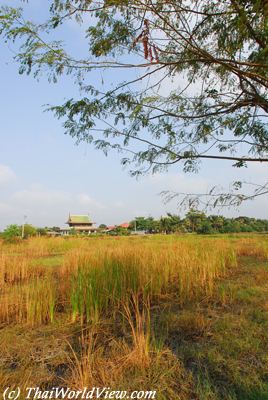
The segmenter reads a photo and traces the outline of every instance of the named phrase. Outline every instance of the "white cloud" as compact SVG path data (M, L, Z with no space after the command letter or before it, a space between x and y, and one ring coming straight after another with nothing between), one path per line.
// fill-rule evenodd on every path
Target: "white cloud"
M70 194L60 191L48 190L39 185L35 185L30 187L30 189L26 189L24 190L18 191L12 196L12 200L13 200L17 203L24 205L33 206L37 206L41 207L50 205L66 203L70 198Z
M36 226L61 226L65 223L69 213L80 214L89 214L97 224L103 223L112 224L130 220L139 215L159 217L167 212L184 213L178 206L177 198L168 203L164 203L160 195L160 191L167 191L189 193L205 193L217 182L227 189L229 182L238 179L257 182L259 180L265 182L267 167L253 166L244 171L237 170L222 163L222 170L204 168L203 174L191 175L173 172L144 177L138 181L133 180L121 190L111 191L101 191L102 197L95 186L94 193L98 194L97 198L89 192L77 191L71 188L66 191L40 185L32 185L12 193L3 191L0 201L0 229L11 223L22 223L24 214L29 222ZM233 209L229 211L223 209L223 213L232 216L245 215L268 218L267 197L263 197L254 201L245 203L238 211ZM2 182L8 182L8 178L13 180L15 174L8 168L1 166ZM11 174L5 172L10 170Z
M16 176L12 169L9 167L5 165L1 165L0 163L0 185L2 185L10 182L14 180Z
M104 212L108 209L106 206L89 195L85 193L78 193L55 190L39 185L32 185L28 188L17 191L9 197L9 201L10 207L8 208L0 203L0 213L1 217L0 224L2 229L8 221L19 221L23 215L27 215L28 222L38 226L52 226L54 225L61 226L65 223L69 213L85 214L89 212L93 218L102 220Z
M87 206L93 208L91 207L98 209L104 209L106 208L102 203L98 201L86 194L82 193L78 195L77 196L77 203L82 206Z

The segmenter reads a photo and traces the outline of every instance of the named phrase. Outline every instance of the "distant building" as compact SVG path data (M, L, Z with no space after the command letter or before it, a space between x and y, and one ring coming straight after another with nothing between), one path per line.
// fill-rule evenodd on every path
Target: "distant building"
M47 232L46 230L46 235L49 236L54 237L59 236L61 235L61 231L56 231L48 230Z
M130 226L131 225L127 222L125 222L119 225L122 229L123 228L128 229Z
M105 230L107 232L112 231L116 229L116 226L114 225L110 226L107 226Z
M64 236L68 236L70 234L71 230L71 228L69 227L61 227L60 230L61 235Z
M95 224L90 219L88 215L69 215L69 217L67 223L69 226L70 230L73 230L79 233L89 234L93 232L96 232L96 227L92 226Z
M142 236L147 234L148 232L145 230L136 230L138 231L133 231L132 230L131 235Z
M130 225L128 222L125 222L119 225L115 225L109 226L108 225L105 231L108 232L114 231L118 228L120 228L129 229Z

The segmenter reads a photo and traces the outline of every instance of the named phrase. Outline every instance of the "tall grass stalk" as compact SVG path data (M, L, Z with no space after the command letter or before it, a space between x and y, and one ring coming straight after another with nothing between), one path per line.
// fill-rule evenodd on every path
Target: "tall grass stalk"
M98 322L104 315L113 316L122 311L122 304L128 304L133 295L145 298L149 296L153 301L162 296L171 296L177 301L182 304L203 295L207 296L212 293L216 279L225 274L228 268L236 266L236 252L243 252L244 246L226 239L187 237L183 238L157 236L142 238L92 238L88 239L38 238L17 244L0 245L0 299L2 306L0 312L0 320L7 321L15 320L35 324L54 321L56 308L69 312L73 321L80 317L82 322ZM65 254L62 266L48 267L38 262L41 256L52 256L58 254Z

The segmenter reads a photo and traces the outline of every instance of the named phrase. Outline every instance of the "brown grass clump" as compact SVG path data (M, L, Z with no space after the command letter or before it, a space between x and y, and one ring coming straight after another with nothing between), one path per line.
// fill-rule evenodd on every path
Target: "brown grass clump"
M3 306L0 315L0 321L10 321L12 317L17 321L35 324L54 321L56 310L69 311L73 321L78 319L97 322L102 315L120 312L122 304L127 305L133 294L156 298L173 292L181 304L204 295L211 295L215 280L226 273L226 268L236 266L236 258L233 249L226 240L213 240L187 238L167 241L159 245L157 237L146 241L139 238L123 238L121 242L111 238L83 240L76 239L68 240L61 238L49 239L39 238L31 239L24 244L3 246L0 256L0 285L3 289L1 294ZM52 257L65 252L62 266L56 268L48 267L35 261L41 260L40 255Z
M138 297L134 295L128 304L124 304L124 314L129 325L131 330L131 334L132 344L128 353L126 357L122 360L124 364L131 364L137 366L147 367L150 363L150 339L151 341L150 332L150 303L148 299L140 304Z
M79 390L85 387L109 387L115 390L137 390L146 389L155 390L158 398L178 399L177 394L179 390L181 400L190 398L194 392L193 381L191 375L187 373L182 365L174 355L167 349L156 349L153 345L152 336L150 330L149 300L141 301L134 295L129 303L125 305L122 317L127 322L126 337L119 339L109 335L106 342L103 337L108 337L102 329L106 326L101 323L81 331L78 346L68 344L72 352L68 357L69 373L66 379L66 383Z
M266 257L267 241L265 236L242 238L155 235L146 237L98 238L36 238L12 244L0 244L0 345L2 352L0 362L0 386L37 386L46 390L55 387L69 387L80 390L86 387L109 387L113 390L156 390L158 400L184 400L201 399L228 400L238 398L266 398L267 352L267 273Z
M238 256L248 256L256 258L260 260L268 260L268 245L267 241L258 239L259 238L241 238L236 244L236 252Z

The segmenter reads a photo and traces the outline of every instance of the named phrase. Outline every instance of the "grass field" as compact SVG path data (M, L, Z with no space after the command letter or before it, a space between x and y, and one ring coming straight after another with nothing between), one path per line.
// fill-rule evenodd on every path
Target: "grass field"
M56 386L77 388L103 386L125 390L157 390L157 399L244 400L268 400L268 239L265 235L231 236L156 236L143 237L35 238L16 244L0 243L0 387L20 385L22 389L33 385L48 390Z

